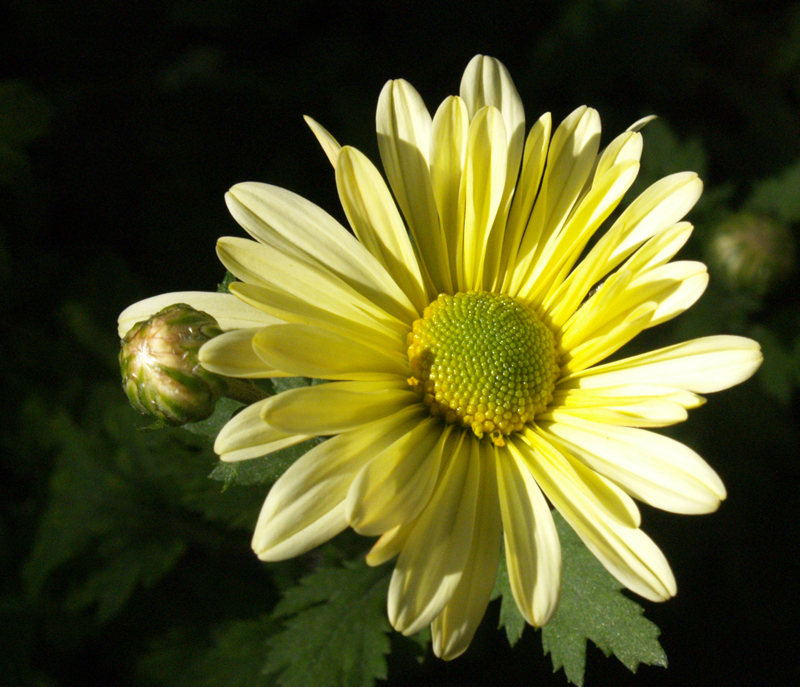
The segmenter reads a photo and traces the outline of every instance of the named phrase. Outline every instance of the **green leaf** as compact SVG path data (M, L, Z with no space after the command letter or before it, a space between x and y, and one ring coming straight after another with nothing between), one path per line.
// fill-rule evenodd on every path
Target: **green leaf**
M666 667L667 657L657 639L661 632L655 624L643 617L643 608L621 593L622 585L609 574L559 515L554 513L562 547L563 559L562 589L559 607L551 622L542 629L542 641L545 653L550 653L555 671L563 667L568 680L579 687L583 686L586 655L586 643L589 639L608 656L613 654L634 673L640 663Z
M233 484L244 485L271 485L298 459L312 448L322 442L323 438L316 437L262 457L244 461L227 463L220 461L210 475L212 479L223 482L227 487ZM311 385L313 380L303 377L277 378L272 381L275 393ZM226 416L216 413L203 423L195 423L199 426L214 421L214 425L206 429L215 436L232 414ZM218 405L218 412L220 407L226 399L222 399Z
M385 608L389 574L385 567L371 568L360 562L345 562L344 567L323 566L301 579L298 585L289 589L274 611L273 620L283 620L283 629L268 640L269 651L266 672L278 674L277 683L283 687L372 687L376 678L384 679L388 676L385 655L391 650L387 634L390 630Z
M236 411L243 407L243 403L224 397L219 399L211 416L205 420L198 422L184 424L182 428L194 434L204 436L213 442L219 432L222 428L231 418Z
M271 485L298 459L309 450L323 441L323 438L313 438L299 444L272 453L267 456L238 462L219 462L209 476L215 480L224 482L226 487L232 484L245 485Z
M267 616L251 620L235 620L226 622L211 633L193 628L174 628L151 644L149 652L139 663L139 671L151 682L172 687L264 687L274 684L273 680L265 675L263 669L266 658L265 638L275 630L275 622Z
M255 522L263 497L263 489L238 487L223 494L219 484L207 478L214 456L206 440L179 430L137 430L134 424L136 417L117 387L99 387L88 400L84 423L78 424L64 412L52 413L33 402L26 411L29 423L43 438L43 447L56 453L47 506L41 518L37 540L23 571L28 590L36 594L56 571L65 571L58 579L66 581L66 608L71 611L94 606L101 623L118 612L138 586L152 586L175 565L189 544L195 542L220 549L230 546L230 534L208 519L250 529Z

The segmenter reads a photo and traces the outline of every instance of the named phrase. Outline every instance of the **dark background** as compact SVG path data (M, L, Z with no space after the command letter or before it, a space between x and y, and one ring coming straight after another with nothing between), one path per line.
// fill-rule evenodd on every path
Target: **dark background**
M301 118L306 113L321 122L340 142L357 146L378 162L373 113L384 81L404 77L419 90L431 110L457 89L463 69L475 53L494 55L506 64L523 99L529 124L547 109L557 122L582 103L600 110L606 142L644 114L659 114L651 157L647 127L643 173L650 181L693 161L706 182L708 200L690 217L699 228L684 256L699 257L718 216L742 207L759 184L794 168L800 155L800 3L693 1L573 0L518 3L330 2L235 0L78 1L6 0L0 8L0 95L0 318L4 396L0 473L0 628L0 683L16 685L180 685L179 666L196 649L157 653L180 619L201 634L230 618L253 617L275 601L249 551L247 522L234 531L182 509L180 496L166 498L185 545L174 568L141 583L107 618L73 589L102 551L87 557L79 546L56 557L59 565L43 563L42 517L53 509L53 489L64 489L64 450L84 442L100 453L96 410L125 399L106 390L116 385L116 314L134 300L170 290L213 290L223 275L213 249L217 236L241 233L226 211L222 194L236 181L259 180L290 188L342 219L331 167ZM723 477L730 495L717 514L693 518L644 510L644 527L665 550L678 578L679 596L664 605L645 604L647 616L660 626L670 669L642 667L636 676L590 647L586 684L779 684L796 674L798 570L797 277L793 275L765 296L713 286L695 309L644 343L662 345L700 334L730 332L764 338L768 364L756 380L716 396L673 433L702 453ZM567 684L562 673L553 676L536 632L529 630L513 651L493 628L498 610L493 605L471 651L452 664L392 656L388 684Z

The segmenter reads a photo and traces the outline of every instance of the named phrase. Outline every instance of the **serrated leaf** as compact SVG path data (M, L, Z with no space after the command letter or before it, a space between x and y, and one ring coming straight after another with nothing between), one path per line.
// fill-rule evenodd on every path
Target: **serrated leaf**
M283 629L268 640L269 649L266 672L277 674L277 683L284 687L372 687L376 679L386 679L387 671L385 656L391 648L387 634L390 630L385 608L389 574L385 567L371 568L361 561L344 563L344 567L321 567L300 580L298 585L289 589L274 611L273 619L283 620Z
M658 640L660 632L655 624L643 617L643 608L621 593L622 585L608 573L560 516L553 512L562 546L563 565L561 598L557 612L549 624L542 629L542 641L545 653L550 653L555 671L563 667L568 680L579 687L583 686L586 657L586 643L589 639L608 656L613 654L634 673L641 663L665 667L668 660Z
M233 484L248 486L253 485L271 485L298 459L313 447L325 440L321 438L313 438L304 442L272 453L265 457L230 463L220 461L209 476L213 479L225 483L226 487Z
M264 674L263 669L266 658L266 638L275 630L275 622L266 616L257 619L229 621L216 629L211 637L193 628L172 629L153 643L148 653L139 664L139 671L153 683L167 685L171 687L264 687L274 684L273 680Z
M243 485L272 485L290 465L312 448L322 442L323 438L313 438L299 444L272 453L265 457L230 463L220 461L209 476L213 479L222 482L227 486L234 484ZM304 377L295 377L291 378L276 378L272 382L275 393L280 393L286 390L308 386L314 383L312 379ZM220 430L224 422L217 427L214 436ZM219 406L227 399L221 399ZM214 415L207 422L217 416L216 411Z
M136 430L134 417L118 387L99 387L87 403L86 421L80 426L64 412L27 414L45 438L49 449L56 452L48 503L41 518L37 540L23 571L29 591L37 593L56 570L68 569L67 610L94 606L101 622L118 612L137 587L152 585L173 567L191 541L220 546L229 540L216 526L202 520L218 520L250 530L254 523L264 495L261 489L239 487L223 494L220 485L207 477L214 458L207 441L179 430Z

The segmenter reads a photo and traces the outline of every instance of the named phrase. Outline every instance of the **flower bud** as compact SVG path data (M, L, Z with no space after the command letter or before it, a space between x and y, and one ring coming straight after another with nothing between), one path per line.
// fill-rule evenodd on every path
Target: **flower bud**
M124 389L134 408L167 424L175 426L206 419L213 413L217 400L227 391L227 382L225 378L205 370L199 362L198 353L202 344L223 332L214 318L185 304L177 304L163 309L145 321L137 323L126 335L122 341L119 357Z
M712 274L720 278L725 285L732 290L749 292L758 296L764 296L786 279L795 268L795 246L794 237L786 225L768 217L746 212L742 212L731 216L714 227L706 246L707 257Z

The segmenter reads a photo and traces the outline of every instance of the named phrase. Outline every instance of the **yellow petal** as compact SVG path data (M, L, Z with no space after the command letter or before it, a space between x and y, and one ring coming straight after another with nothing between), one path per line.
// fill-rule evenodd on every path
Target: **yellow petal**
M495 108L487 107L479 112L470 124L466 158L458 206L463 215L463 254L455 256L458 261L459 291L471 291L482 287L485 260L491 261L501 252L502 236L496 237L490 247L490 233L501 202L506 180L507 166L506 136L502 117Z
M462 99L456 96L450 96L442 103L433 119L431 138L431 159L430 170L433 192L437 206L444 238L443 248L450 269L442 274L444 290L448 293L454 293L453 284L457 284L457 268L455 258L463 249L463 212L459 206L459 199L462 175L465 163L469 125L469 117L466 105Z
M538 193L544 170L551 133L552 121L550 113L544 113L531 129L525 144L521 175L512 200L503 241L503 250L500 265L502 279L495 288L500 288L502 293L507 293L513 277L513 268L516 263L522 237L529 219L533 205Z
M514 274L509 293L516 294L527 281L538 263L538 259L549 240L559 232L568 218L592 170L599 146L600 122L598 112L584 106L576 110L564 120L555 132L551 141L541 190L534 205L513 269Z
M685 172L671 175L661 179L647 189L626 208L608 232L610 239L616 244L609 263L609 270L616 266L645 241L681 220L695 204L702 193L703 185L695 173Z
M229 288L239 299L274 316L278 323L288 323L305 324L328 330L346 337L354 338L374 348L402 353L407 350L405 340L408 327L394 320L384 313L364 311L357 299L351 302L346 301L347 294L343 294L334 286L326 291L322 288L324 280L314 283L304 281L299 278L286 283L285 287L256 285L239 282L231 284ZM344 296L339 300L335 299L338 294ZM315 291L319 294L319 298L314 298Z
M481 456L481 474L479 481L475 527L465 568L454 594L438 616L434 619L431 627L434 653L443 660L452 660L464 652L469 645L483 617L495 583L499 559L502 527L498 497L494 447L486 442L479 444Z
M299 324L285 324L263 328L253 339L254 350L269 365L293 375L320 379L368 381L391 380L397 376L405 379L410 375L407 357L391 352L382 352L353 339L311 326Z
M231 283L231 291L258 307L267 307L285 315L296 310L309 311L299 305L299 301L306 300L313 302L312 308L320 320L334 319L339 323L349 320L362 329L367 328L383 333L393 339L404 338L408 330L407 321L398 320L330 272L307 262L286 255L272 247L244 239L224 237L217 242L217 252L220 259L231 272L246 283L262 287L263 291L248 289L245 284ZM324 317L319 310L331 313L332 317ZM357 328L353 333L360 333Z
M410 229L422 260L430 298L444 291L449 271L444 233L441 228L432 186L429 164L431 136L431 117L417 91L405 80L388 81L380 94L376 118L379 150L387 178Z
M586 196L575 209L561 231L553 235L551 240L544 246L535 266L526 282L522 284L518 293L520 298L527 303L535 303L544 302L546 309L551 303L549 295L554 294L562 283L595 232L616 207L635 179L639 166L637 161L625 161L613 167L594 185Z
M596 497L583 481L577 478L577 474L564 469L564 457L541 436L531 433L533 449L526 451L524 442L518 441L513 443L526 461L536 480L549 499L592 552L611 574L632 591L650 600L662 601L676 594L675 580L668 563L660 550L640 529L623 525L598 504Z
M210 340L200 348L198 357L204 368L214 373L229 377L252 378L264 378L285 376L284 374L265 364L261 358L256 355L252 345L252 338L259 332L261 328L241 329L225 333Z
M277 187L248 181L233 187L225 196L230 212L241 226L258 241L271 246L282 253L334 274L363 296L402 321L418 316L412 304L384 268L359 241L325 211L298 195Z
M623 317L618 319L599 328L586 340L567 351L562 357L562 375L567 376L585 369L606 358L618 350L636 336L648 326L658 305L652 302L642 304Z
M609 426L577 418L562 417L556 422L541 422L542 430L590 467L612 480L636 498L662 510L691 514L714 512L726 495L725 487L716 473L700 456L684 445L667 437L643 430Z
M735 336L722 335L701 338L591 368L569 376L564 381L576 381L578 388L593 388L636 383L661 385L701 393L708 393L728 388L748 379L759 367L763 359L759 344L752 340Z
M467 106L471 121L476 118L481 109L488 106L497 110L502 117L506 139L505 143L506 153L502 156L506 162L506 167L503 177L505 182L492 232L496 237L498 244L495 248L491 246L487 261L487 271L484 287L492 290L499 277L503 235L512 195L517 184L525 134L525 117L521 99L505 66L494 58L478 55L471 60L465 71L461 84L461 95Z
M336 140L329 132L311 117L304 116L305 121L314 134L333 167L336 167L338 155L341 149L341 145Z
M198 310L204 311L216 319L220 327L225 331L236 329L243 329L281 323L279 319L244 303L231 294L206 292L174 292L151 297L135 303L123 310L118 319L118 332L121 339L137 323L148 319L153 315L166 307L180 303L185 303Z
M336 165L336 180L341 202L356 236L372 255L382 264L404 292L420 314L429 302L418 263L405 227L388 189L376 168L362 153L348 146L341 150Z
M643 303L654 302L657 306L647 327L652 327L675 317L693 305L705 290L708 283L708 276L705 265L699 262L679 261L657 267L633 278L607 297L603 298L613 280L609 279L593 298L589 299L565 326L561 344L566 348L571 348L584 341L600 328L620 320ZM584 317L583 309L588 310L589 318Z
M437 482L442 456L450 426L443 430L439 421L429 417L407 434L378 455L359 472L348 493L346 508L346 516L350 525L359 533L368 536L381 534L396 527L413 521L427 503Z
M528 623L537 627L546 624L555 612L560 596L561 562L561 551L558 537L550 510L530 470L516 449L512 441L505 449L498 451L497 460L498 490L500 499L509 581L514 598L523 616Z
M253 549L261 560L272 561L287 559L301 554L320 544L346 528L345 499L353 479L360 469L385 447L417 425L420 419L418 408L409 407L391 417L332 438L313 448L294 463L272 487L262 508L253 538Z
M311 438L310 436L287 433L270 426L261 419L261 412L267 399L246 407L233 417L222 429L215 440L214 449L222 461L233 462L260 457Z
M407 635L414 634L432 621L452 597L464 571L474 530L480 472L478 441L462 433L465 439L450 458L438 487L417 521L400 554L391 579L388 596L388 613L390 622L394 628Z
M409 388L403 379L397 381L361 382L336 382L288 390L272 397L262 406L262 418L268 424L284 432L314 435L330 435L340 433L394 414L404 408L419 402L419 396Z

